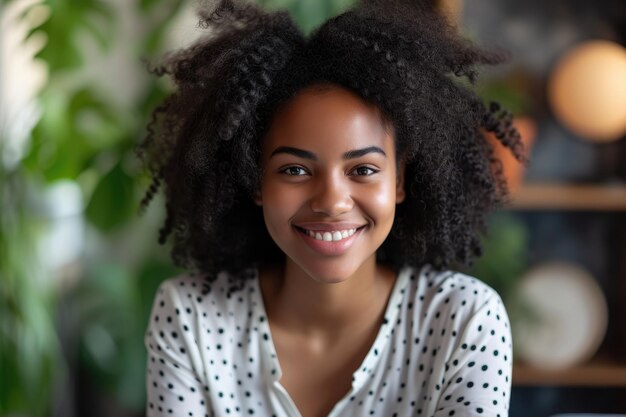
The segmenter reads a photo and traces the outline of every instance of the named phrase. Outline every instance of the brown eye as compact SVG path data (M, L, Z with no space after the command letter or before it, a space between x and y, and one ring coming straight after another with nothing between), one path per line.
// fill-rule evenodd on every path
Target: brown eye
M280 170L279 172L285 174L289 176L299 176L306 175L306 172L304 168L297 166L289 166Z
M360 166L356 168L355 168L353 172L358 176L367 176L372 175L380 171L366 166Z

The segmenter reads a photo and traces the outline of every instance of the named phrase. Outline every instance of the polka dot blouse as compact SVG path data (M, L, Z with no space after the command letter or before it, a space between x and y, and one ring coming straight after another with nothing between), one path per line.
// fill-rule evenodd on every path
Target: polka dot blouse
M434 416L507 416L511 383L512 347L508 317L499 295L487 285L470 276L454 271L436 272L427 265L419 270L406 266L398 275L385 311L385 317L374 342L361 365L352 375L352 389L334 406L328 417L380 416L385 417ZM260 290L257 270L250 270L248 279L241 281L221 272L215 282L208 284L198 277L185 275L168 279L161 284L155 298L145 340L148 351L147 390L147 416L236 416L301 417L288 393L280 384L281 370L272 339Z

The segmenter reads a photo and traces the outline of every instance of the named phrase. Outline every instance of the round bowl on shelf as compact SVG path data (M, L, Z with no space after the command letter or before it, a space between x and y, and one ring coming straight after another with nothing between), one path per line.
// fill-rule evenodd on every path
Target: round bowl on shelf
M584 269L572 263L554 261L541 264L529 270L521 279L517 288L517 294L528 312L518 318L513 324L516 357L533 366L551 370L564 369L584 362L594 355L604 338L608 323L608 308L603 292L592 275Z

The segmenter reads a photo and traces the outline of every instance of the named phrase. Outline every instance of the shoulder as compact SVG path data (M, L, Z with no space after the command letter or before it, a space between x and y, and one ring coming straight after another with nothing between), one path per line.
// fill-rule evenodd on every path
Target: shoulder
M183 274L166 279L158 287L153 301L150 327L154 326L155 322L164 321L173 325L178 324L198 330L203 327L221 325L240 320L252 310L252 298L254 270L246 270L244 274L235 276L226 272L220 272L213 281L209 281L206 277L200 274ZM190 326L194 323L201 323L201 325Z
M455 270L436 270L427 264L420 269L414 269L412 275L412 296L420 303L435 308L462 308L469 311L479 309L485 305L493 303L498 304L502 303L500 296L493 288L476 277Z
M434 270L430 265L426 265L421 268L412 270L409 286L409 293L406 301L412 309L414 331L432 333L438 329L454 339L473 326L471 322L479 320L483 326L488 325L509 328L508 317L500 295L491 287L476 277L458 271L448 270L440 271Z
M412 338L417 346L422 347L417 360L420 364L416 372L421 377L421 369L431 370L430 381L432 392L438 392L436 416L448 415L453 410L459 411L460 404L455 399L461 397L478 410L488 415L505 415L508 406L512 367L512 342L508 317L500 296L494 289L476 277L457 271L436 271L426 266L412 280L414 302L417 307L412 316L414 324Z
M233 275L225 271L219 272L212 282L201 274L183 274L166 279L159 285L155 297L155 303L165 303L168 299L172 305L189 307L196 309L212 306L219 308L235 303L251 290L255 273L254 269L249 269L238 275Z

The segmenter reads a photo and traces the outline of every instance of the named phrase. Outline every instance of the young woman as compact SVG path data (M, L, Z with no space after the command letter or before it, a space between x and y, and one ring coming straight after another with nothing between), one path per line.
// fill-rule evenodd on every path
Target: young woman
M143 204L147 204L162 184L165 190L167 217L159 240L173 237L173 259L190 272L164 281L157 292L145 340L148 351L148 416L213 416L246 415L287 417L352 416L507 416L511 379L511 338L507 314L497 293L477 279L455 270L481 256L480 234L485 232L488 213L507 202L507 186L483 132L492 131L522 161L521 143L508 114L493 104L487 108L462 78L475 82L475 64L500 62L503 56L481 50L459 37L432 9L405 1L366 1L323 24L308 37L303 36L286 12L267 13L252 5L224 0L213 11L201 11L201 24L209 33L206 38L170 57L157 73L171 75L178 88L155 112L150 133L138 151L155 178Z

